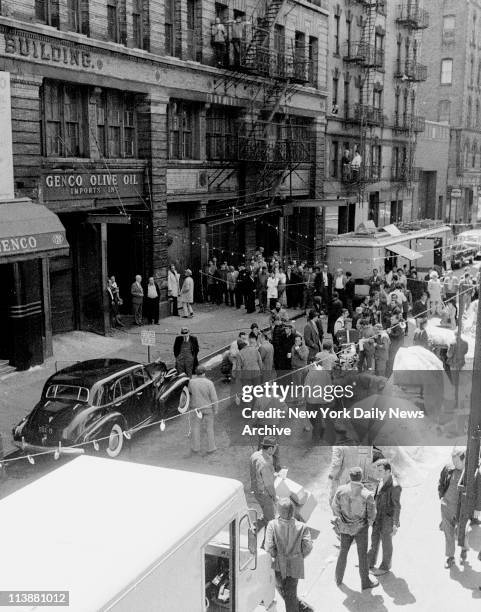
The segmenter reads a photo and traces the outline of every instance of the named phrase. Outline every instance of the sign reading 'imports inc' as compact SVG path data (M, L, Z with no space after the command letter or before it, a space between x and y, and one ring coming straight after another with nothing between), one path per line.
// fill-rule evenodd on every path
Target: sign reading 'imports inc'
M91 198L134 197L141 198L143 194L143 171L105 171L101 172L83 173L74 172L50 173L43 176L42 181L43 201L56 201L68 198L86 199Z

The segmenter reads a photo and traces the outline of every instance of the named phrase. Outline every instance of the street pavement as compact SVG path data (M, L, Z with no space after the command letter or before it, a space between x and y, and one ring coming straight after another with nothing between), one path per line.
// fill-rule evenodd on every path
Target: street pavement
M471 551L467 566L444 570L443 535L438 529L440 519L436 488L440 467L450 456L450 447L412 447L384 449L393 462L403 487L401 527L395 539L393 573L380 578L381 586L372 591L360 592L355 546L351 549L343 588L335 587L334 570L338 551L336 537L331 528L331 513L328 502L330 482L327 477L332 447L311 445L311 433L304 431L304 422L290 422L293 429L292 440L281 448L281 464L289 468L289 477L300 483L315 495L318 505L309 522L315 538L314 551L306 561L306 579L300 583L300 594L318 610L387 611L402 608L423 611L480 610L481 563ZM243 483L250 508L258 506L250 493L249 458L256 446L256 440L242 440L232 435L240 420L240 409L232 400L223 401L215 425L218 453L192 456L190 452L188 415L167 422L165 432L156 426L141 432L126 447L120 459L141 463L236 478ZM111 355L147 361L146 347L141 347L138 330L114 333L111 338L75 333L57 337L55 341L55 357L42 367L26 373L16 373L1 382L0 427L8 436L11 425L32 408L48 375L55 370L55 361L63 363L104 355ZM269 320L266 315L250 315L225 307L207 306L198 307L195 318L187 322L192 332L199 337L201 356L207 358L234 339L240 329L248 329L254 320L261 326ZM7 475L0 483L0 497L4 497L58 466L68 459L39 458L33 466L25 459L9 465ZM172 363L171 345L184 320L171 317L158 326L150 326L160 337L151 358L160 357ZM214 378L220 399L231 398L231 387L220 381L217 369L210 374ZM282 600L278 597L277 612L285 612ZM302 317L295 326L301 331L305 321ZM409 346L414 327L410 324Z
M256 322L261 329L269 325L269 315L256 313L246 314L245 310L208 304L196 305L195 317L188 319L177 317L168 317L161 320L159 325L145 325L140 328L134 327L127 327L116 330L109 337L78 331L54 336L53 357L48 359L41 365L24 372L14 372L0 379L0 432L5 454L14 449L11 439L11 428L30 412L39 399L43 385L47 378L57 370L68 366L78 361L103 357L117 357L147 363L148 359L148 348L141 344L141 330L150 330L156 332L156 345L151 348L150 360L159 358L169 364L174 364L174 359L172 349L175 337L180 333L181 327L187 326L193 335L197 336L200 348L199 359L213 362L211 358L237 338L239 331L249 331L251 323ZM301 315L300 311L288 310L288 315L293 318ZM302 322L298 322L298 329L302 331ZM218 378L218 370L213 375Z

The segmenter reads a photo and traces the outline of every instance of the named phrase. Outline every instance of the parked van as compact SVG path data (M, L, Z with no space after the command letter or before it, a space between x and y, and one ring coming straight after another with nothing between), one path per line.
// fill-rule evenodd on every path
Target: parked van
M274 610L275 583L270 556L258 547L253 525L254 519L248 510L242 484L236 480L109 459L81 456L0 501L0 523L2 527L2 548L5 559L0 574L0 591L68 592L69 612L103 611L128 612L248 612ZM17 605L16 610L37 610L34 601L24 607ZM58 605L42 605L39 610L59 610Z

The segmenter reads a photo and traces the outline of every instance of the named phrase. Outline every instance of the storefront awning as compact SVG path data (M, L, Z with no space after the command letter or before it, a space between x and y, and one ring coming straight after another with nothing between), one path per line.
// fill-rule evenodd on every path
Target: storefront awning
M386 246L386 250L387 249L401 256L410 261L413 261L422 258L422 254L416 252L405 246L401 244L394 244L392 245Z
M52 255L63 255L68 254L68 245L64 227L57 216L43 205L33 203L27 198L0 203L0 264Z

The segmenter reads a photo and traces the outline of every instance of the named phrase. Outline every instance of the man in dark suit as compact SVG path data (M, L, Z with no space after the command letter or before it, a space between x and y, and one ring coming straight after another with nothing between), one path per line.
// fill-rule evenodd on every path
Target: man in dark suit
M304 341L309 350L308 361L310 364L315 358L316 354L322 350L322 335L320 335L319 327L317 324L318 317L316 311L310 310L308 316L308 321L304 328Z
M181 335L176 337L174 344L173 350L176 361L176 368L178 372L182 372L191 377L198 364L199 343L196 337L191 335L188 328L184 327L181 330Z
M352 317L353 311L353 303L355 296L355 283L352 277L352 273L348 271L346 274L346 282L344 290L344 295L345 301L344 305L349 311L350 316Z
M399 527L401 487L393 476L390 463L386 459L382 459L377 462L376 466L380 480L375 493L376 513L376 517L373 525L371 537L371 547L368 553L369 567L374 568L376 563L380 542L382 545L382 561L378 569L374 569L373 575L381 575L390 571L393 551L392 538L396 533Z
M321 277L319 280L319 283L322 288L322 297L325 304L329 304L332 295L333 289L333 278L332 274L328 271L328 267L325 263L320 273Z
M328 311L328 333L333 334L334 332L334 326L336 321L341 315L343 310L343 306L342 302L339 298L338 292L334 291L333 294L333 298L329 306Z

